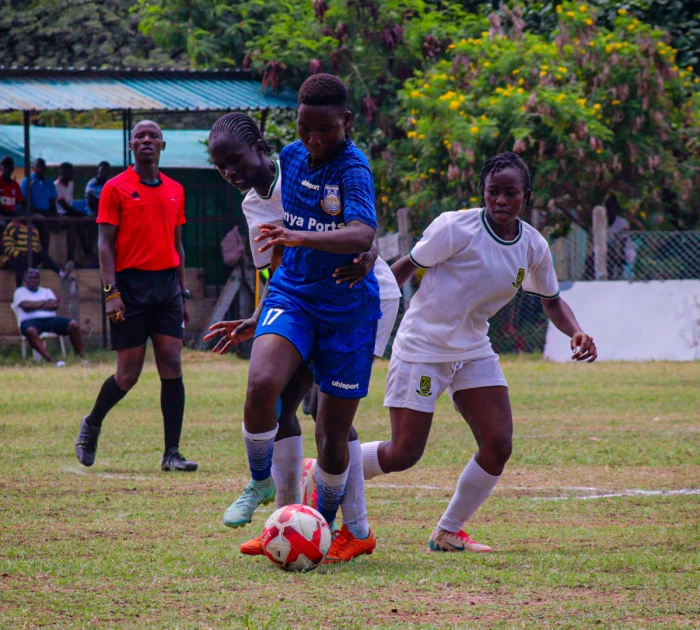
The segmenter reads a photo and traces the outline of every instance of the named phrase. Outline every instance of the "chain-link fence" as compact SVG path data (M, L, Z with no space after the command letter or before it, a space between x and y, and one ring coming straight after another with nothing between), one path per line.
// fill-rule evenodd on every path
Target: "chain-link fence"
M600 266L606 273L599 281L612 280L634 282L640 281L700 279L700 231L657 231L651 232L622 230L614 233L608 232L605 264ZM512 302L505 307L491 320L489 335L495 350L500 353L542 351L544 347L547 323L540 300L521 291ZM554 240L550 245L558 278L562 283L575 281L596 279L594 255L591 236L579 226L575 226L567 237Z

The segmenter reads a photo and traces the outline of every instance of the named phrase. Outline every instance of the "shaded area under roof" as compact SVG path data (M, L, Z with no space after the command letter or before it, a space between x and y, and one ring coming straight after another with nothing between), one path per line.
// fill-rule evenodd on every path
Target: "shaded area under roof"
M240 72L192 71L170 71L166 70L138 71L124 70L24 69L0 67L0 111L24 110L29 111L65 110L84 111L95 109L120 110L189 111L254 110L273 108L296 108L296 94L290 90L277 91L263 90L259 82L252 79L249 73Z
M40 157L44 158L48 165L57 165L63 162L69 162L76 166L95 166L104 159L114 165L121 165L123 161L123 143L124 139L122 130L36 127L31 127L30 142L30 155L32 161ZM160 167L165 168L212 168L204 142L208 135L208 130L170 130L164 129L163 134L167 149L161 154ZM24 133L22 125L0 125L0 156L9 155L14 159L17 165L22 165L24 160Z

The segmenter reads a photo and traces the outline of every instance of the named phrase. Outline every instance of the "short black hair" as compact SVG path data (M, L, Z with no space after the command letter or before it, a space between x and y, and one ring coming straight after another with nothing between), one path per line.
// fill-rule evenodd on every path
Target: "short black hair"
M97 166L98 168L102 166L106 166L107 168L111 168L111 166L108 162L103 160L104 161L99 162Z
M348 93L347 88L343 81L334 75L320 73L310 76L302 85L298 94L298 105L334 106L348 111Z
M0 162L0 166L10 165L14 167L15 165L14 159L10 156L4 156Z
M64 162L59 165L59 169L71 169L73 168L73 164L69 162Z
M268 155L273 152L273 148L268 145L261 131L253 119L249 116L240 112L229 112L216 120L209 134L209 140L218 135L227 134L233 135L252 148L256 146L258 141L262 140L264 147L264 153Z
M46 161L42 158L37 158L35 161L35 165L41 164L45 166L46 166Z
M516 154L512 152L506 151L490 158L485 162L481 172L479 187L479 192L482 198L482 206L485 206L484 198L484 193L485 183L488 176L499 172L508 168L515 168L521 171L525 192L532 193L532 187L530 173L528 168L524 161Z

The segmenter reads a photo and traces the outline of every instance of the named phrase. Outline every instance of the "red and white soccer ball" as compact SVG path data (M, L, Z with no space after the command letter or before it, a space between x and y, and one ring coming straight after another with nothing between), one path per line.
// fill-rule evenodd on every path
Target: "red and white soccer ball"
M262 536L262 544L265 555L277 566L289 571L311 571L321 564L331 545L331 534L329 526L321 514L313 508L303 505L293 504L276 510L266 521Z

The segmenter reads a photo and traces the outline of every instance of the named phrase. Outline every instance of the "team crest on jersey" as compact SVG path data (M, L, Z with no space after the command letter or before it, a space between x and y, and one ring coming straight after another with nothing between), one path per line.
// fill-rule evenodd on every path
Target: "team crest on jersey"
M335 185L324 185L324 196L321 204L324 210L329 214L333 216L339 214L341 210L341 206L339 190L339 186Z
M415 391L421 396L426 397L432 395L431 391L431 377L422 375L420 378L419 389Z
M513 287L517 289L521 286L524 279L525 273L525 269L519 267L516 279L512 284Z

